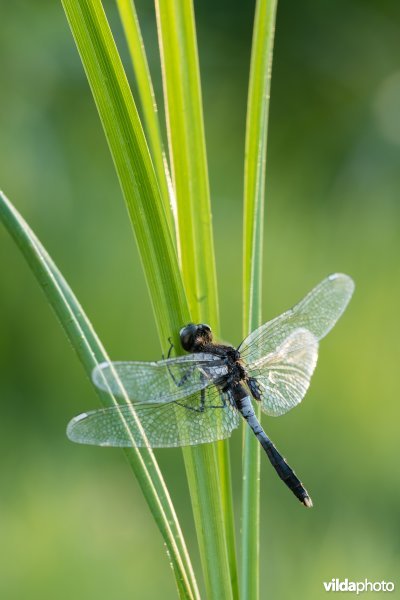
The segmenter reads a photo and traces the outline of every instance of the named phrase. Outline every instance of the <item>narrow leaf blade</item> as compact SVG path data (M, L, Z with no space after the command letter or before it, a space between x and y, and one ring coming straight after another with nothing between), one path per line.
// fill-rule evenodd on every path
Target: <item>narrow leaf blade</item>
M109 358L84 311L64 278L38 239L21 216L2 192L0 192L0 219L20 249L63 327L89 378L94 367ZM124 451L128 461L138 480L150 509L164 539L172 564L181 598L194 600L199 597L197 587L180 526L166 486L152 451L147 449L134 449ZM103 405L108 406L118 403L114 396L100 390L96 390Z
M191 1L185 2L178 0L156 0L156 11L161 59L170 157L178 211L178 245L184 282L192 320L210 323L214 331L218 334L218 313L215 263L211 221L211 213L198 56L193 5ZM208 596L212 598L236 598L238 594L232 499L228 447L227 442L220 442L214 447L201 447L190 450L184 450L185 464L188 477L197 534Z
M175 195L172 188L168 163L163 144L158 111L149 67L139 21L134 2L133 0L116 0L120 16L129 50L142 107L143 120L151 153L165 208L165 212L174 240L176 233L175 229L177 216Z
M261 324L262 289L263 222L264 216L265 175L271 68L276 8L277 0L257 0L254 23L247 111L245 161L244 212L243 315L244 336ZM259 494L260 490L260 445L247 426L244 430L243 473L241 595L244 600L257 600L259 596L259 577L260 573L259 540L260 514ZM260 410L258 406L256 415L260 418Z

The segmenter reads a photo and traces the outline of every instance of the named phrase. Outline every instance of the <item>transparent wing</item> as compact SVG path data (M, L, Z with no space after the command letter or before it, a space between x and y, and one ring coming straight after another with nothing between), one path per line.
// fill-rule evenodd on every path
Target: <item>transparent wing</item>
M124 397L122 385L129 399L135 402L143 402L158 403L175 401L195 393L214 382L227 373L227 367L220 358L210 354L198 353L164 360L157 362L103 362L93 370L92 377L94 384L99 388L105 391L110 391L118 397Z
M220 393L214 385L203 393L206 393L204 409L200 410L200 393L190 396L181 401L167 404L136 404L107 408L84 413L71 420L67 428L67 434L70 440L80 443L104 446L134 447L174 447L209 443L229 437L233 429L238 427L240 419L238 412L230 403L228 394Z
M316 366L318 354L318 342L315 336L309 331L305 329L298 329L293 332L272 352L247 366L248 375L256 378L258 390L261 396L261 409L270 416L279 416L287 412L301 402L309 386L311 377Z
M352 295L354 288L354 282L349 276L342 274L333 274L326 278L311 291L307 296L291 309L253 331L241 344L239 348L242 358L247 362L252 362L275 350L295 329L302 328L309 330L318 340L324 337L333 327L344 311Z

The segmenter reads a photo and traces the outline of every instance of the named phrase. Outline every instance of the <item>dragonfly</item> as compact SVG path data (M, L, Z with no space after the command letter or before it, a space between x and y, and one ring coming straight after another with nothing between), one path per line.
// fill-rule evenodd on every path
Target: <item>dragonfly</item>
M93 369L92 378L97 388L112 395L118 400L114 406L82 413L68 422L67 433L69 439L75 442L100 446L165 448L204 444L228 438L243 418L258 440L278 475L303 505L310 508L313 504L309 494L298 477L263 429L254 409L253 402L259 403L263 412L270 416L283 415L300 403L307 392L317 361L319 341L330 331L347 307L354 289L353 279L344 274L336 273L325 278L302 300L292 308L251 332L238 347L215 342L209 325L189 323L180 330L180 343L187 354L175 357L169 357L156 362L102 362Z

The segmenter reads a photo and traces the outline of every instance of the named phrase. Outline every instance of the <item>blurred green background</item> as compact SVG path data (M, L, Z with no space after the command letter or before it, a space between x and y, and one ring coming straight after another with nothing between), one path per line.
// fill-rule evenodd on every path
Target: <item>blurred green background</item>
M330 272L342 271L354 276L356 293L344 317L321 346L320 362L304 404L281 419L264 419L265 428L304 481L316 505L312 511L303 510L263 459L262 466L261 599L324 598L323 581L340 578L394 581L400 591L399 438L400 254L400 4L394 0L281 1L278 11L270 119L264 276L264 319L272 318L293 304ZM0 597L6 599L139 599L175 598L175 587L161 539L120 451L74 446L65 437L66 422L75 414L98 405L96 397L39 288L12 241L0 227ZM68 280L114 359L158 359L160 350L139 259L106 143L60 3L0 0L0 185L36 232ZM245 108L253 10L253 3L203 0L196 5L214 219L223 338L237 344L241 339L241 231ZM198 558L180 450L157 451L197 566ZM138 6L159 98L161 90L153 14L149 3L142 0ZM241 434L234 434L231 445L236 515L240 514ZM113 2L106 4L122 54L128 59Z

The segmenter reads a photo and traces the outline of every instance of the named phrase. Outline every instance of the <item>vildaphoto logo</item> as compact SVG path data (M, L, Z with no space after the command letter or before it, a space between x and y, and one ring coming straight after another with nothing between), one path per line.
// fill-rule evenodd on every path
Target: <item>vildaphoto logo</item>
M380 581L372 582L367 579L363 581L349 581L349 579L339 580L338 578L334 578L328 582L323 582L324 587L326 592L354 592L357 594L370 591L375 592L394 592L395 586L393 582Z

